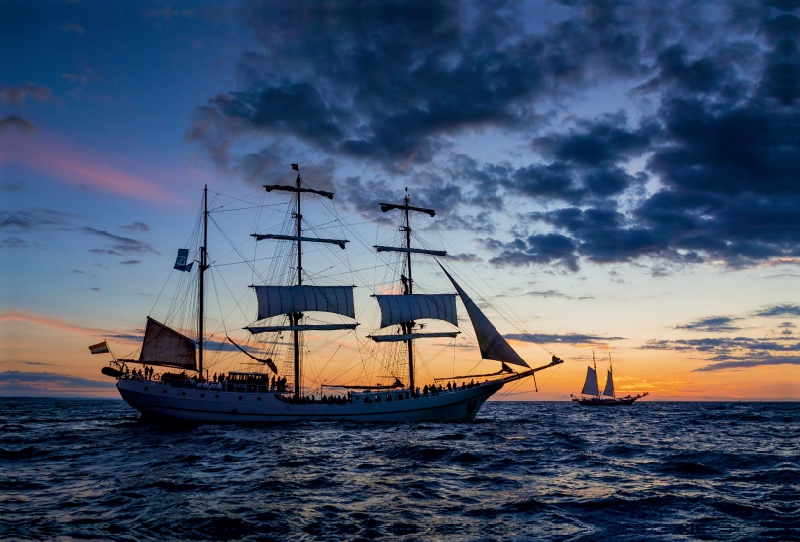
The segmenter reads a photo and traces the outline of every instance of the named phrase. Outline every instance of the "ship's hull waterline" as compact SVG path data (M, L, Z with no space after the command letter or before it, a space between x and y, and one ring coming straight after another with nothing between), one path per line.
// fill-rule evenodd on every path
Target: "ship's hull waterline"
M435 422L471 422L485 401L505 384L499 381L477 384L472 387L416 398L386 402L385 395L393 393L389 390L375 391L370 395L385 397L381 402L334 404L298 404L286 402L276 392L240 392L174 387L158 381L123 378L117 380L117 387L123 399L146 417L168 420L182 420L203 423L272 423L314 421L339 421L369 423Z

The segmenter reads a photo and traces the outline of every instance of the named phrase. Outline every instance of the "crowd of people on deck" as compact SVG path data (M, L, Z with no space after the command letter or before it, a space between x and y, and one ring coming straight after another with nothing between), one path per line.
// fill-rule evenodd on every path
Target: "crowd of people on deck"
M154 369L151 367L145 366L139 370L135 369L131 370L126 365L125 370L125 375L142 380L149 380L153 379Z
M344 405L352 402L351 393L348 391L346 396L342 395L323 395L318 399L313 395L305 397L296 398L292 396L283 398L283 401L294 404L331 404Z
M416 387L416 397L426 397L429 395L437 395L446 391L454 391L459 390L459 385L455 382L447 382L447 386L433 384L429 386L427 385L423 387L420 395L420 388ZM473 378L469 383L462 382L460 386L461 391L477 386Z
M421 389L417 386L413 394L415 398L434 396L447 391L467 390L481 384L472 380L468 382L461 382L460 387L457 382L449 382L445 385L439 384L426 385ZM189 383L189 385L204 389L217 390L227 390L230 382L225 373L214 374L212 379L199 381L194 378L189 378L184 370L183 372L174 376ZM322 395L318 400L314 395L299 398L291 397L283 398L288 402L302 404L346 404L352 402L351 394L348 390L347 395ZM141 370L125 368L125 375L142 380L152 380L154 375L154 368L145 365ZM287 392L287 377L272 376L267 382L269 386L269 391ZM253 385L245 382L235 382L236 385Z

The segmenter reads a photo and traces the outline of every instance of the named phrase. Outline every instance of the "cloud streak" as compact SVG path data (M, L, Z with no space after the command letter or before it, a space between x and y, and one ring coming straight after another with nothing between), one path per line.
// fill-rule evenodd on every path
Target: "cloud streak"
M624 337L602 336L574 333L567 334L511 334L505 335L505 338L524 342L529 342L549 344L554 343L577 345L604 345L608 342L612 341L627 340Z
M20 137L12 137L0 139L0 166L16 164L47 175L51 178L70 185L104 193L119 195L141 200L165 203L173 202L177 200L175 195L138 175L122 171L75 148L66 146L49 135L40 135L28 138L24 134ZM5 130L4 126L14 127L23 132L32 132L33 124L28 128L23 119L19 121L7 117L0 122L0 130Z
M110 249L106 249L105 253L118 255L123 254L136 254L140 255L150 253L159 254L150 244L131 238L115 235L103 230L99 230L91 227L82 227L81 230L94 236L98 236L108 241ZM93 252L102 253L103 250L93 249Z
M98 381L62 374L46 372L40 372L5 371L0 373L0 396L76 396L96 394L105 391L111 392L116 388L111 380Z
M10 322L15 321L81 335L94 337L99 336L113 335L114 331L77 325L72 322L35 313L17 310L8 310L0 312L0 322Z

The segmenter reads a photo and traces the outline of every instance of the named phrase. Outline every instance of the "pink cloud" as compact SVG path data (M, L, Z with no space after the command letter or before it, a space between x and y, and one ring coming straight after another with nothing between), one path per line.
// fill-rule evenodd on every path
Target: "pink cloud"
M105 335L111 335L115 333L113 331L77 325L66 321L32 312L13 310L0 312L0 322L12 321L16 321L82 335L95 337Z
M176 195L140 176L117 169L91 156L90 153L67 146L44 134L23 134L15 137L7 137L0 139L0 166L8 164L18 164L37 171L66 184L143 200L161 202L173 202L178 199Z

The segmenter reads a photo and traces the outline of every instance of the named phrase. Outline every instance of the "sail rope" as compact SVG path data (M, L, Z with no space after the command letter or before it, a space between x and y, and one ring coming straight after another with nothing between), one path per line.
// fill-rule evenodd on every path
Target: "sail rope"
M210 215L211 222L217 227L218 231L222 234L225 239L231 246L233 250L231 252L235 251L244 262L249 264L246 258L239 249L239 246L243 245L246 241L237 246L224 231L214 218ZM260 280L264 280L262 276L258 272L254 266L250 265L250 267L254 274L258 276Z
M335 219L317 224L308 218L313 214L308 214L301 219L307 229L314 231L339 228L355 241L362 245L365 249L355 257L343 258L345 252L337 250L327 245L321 248L315 246L303 254L314 254L330 261L330 265L324 269L307 274L303 269L303 277L316 280L349 274L354 283L359 283L366 286L373 293L378 293L383 286L390 285L394 286L397 282L396 276L389 277L389 269L398 265L389 265L391 261L404 266L404 258L397 254L377 254L376 258L384 265L377 265L357 268L352 262L366 253L373 253L373 245L369 244L359 232L354 229L354 225L370 223L376 224L376 245L382 231L386 231L382 227L387 220L369 220L352 224L347 223L345 219L361 213L357 212L345 215L341 214L333 201L317 200ZM250 267L253 277L264 281L263 277L254 264L259 261L268 261L271 269L279 272L289 268L289 272L267 273L271 281L289 276L297 271L291 262L296 256L296 250L284 250L276 249L276 255L264 258L258 258L258 244L254 243L255 247L252 260L245 259L240 249L244 243L237 245L222 229L218 221L211 217L213 223L232 248L227 254L213 263L214 267L244 263ZM352 369L350 361L361 357L360 364L363 374L369 365L370 372L374 372L374 364L379 363L383 365L387 362L387 357L376 355L370 342L361 338L358 333L352 333L358 345L353 354L333 374L338 376L346 374ZM214 207L212 212L219 212L257 208L256 224L260 222L261 214L265 207L276 207L285 204L263 205L263 200L267 193L263 191L261 205L232 207L234 201L245 201L256 191L241 198L231 198L231 202ZM524 329L520 329L521 318L509 307L505 308L509 310L498 310L515 328L528 336L541 347L552 354L550 350ZM446 345L431 358L427 360L423 356L418 359L423 362L419 368L426 372L430 372L429 364L433 362L445 351L451 346L453 347L453 373L457 355L455 339L452 343ZM334 351L329 359L321 368L317 368L312 362L308 368L309 376L313 376L316 381L327 369L332 360L337 356L341 348L341 343ZM386 271L383 282L365 280L363 273L373 271L376 280L379 267L384 267ZM246 312L242 308L240 302L232 295L230 287L220 274L220 278L236 303L235 307L229 312L228 317L238 309L247 320ZM294 226L290 213L282 213L284 217L283 229L290 233ZM234 252L240 257L241 261L230 263L217 263ZM431 245L413 233L415 246L428 249ZM303 353L310 355L326 348L341 337L334 339L312 350ZM430 286L415 280L415 286L422 292L432 290ZM212 277L221 316L223 312L219 298L219 288L216 282ZM447 246L453 247L442 235L438 227L438 222L434 222L434 228ZM481 295L482 301L486 299L485 294L470 280L465 280ZM471 330L464 328L465 336L473 341L476 340ZM344 267L346 271L335 273L328 273L340 267ZM404 241L398 232L394 232L396 241ZM386 354L388 350L398 350L389 348L382 348L381 353ZM485 285L493 291L492 287L484 280ZM248 304L252 301L250 296L246 296ZM466 262L472 271L477 272L474 268ZM222 327L228 331L223 319ZM479 361L472 370L477 368L481 361ZM424 350L429 353L431 348Z

